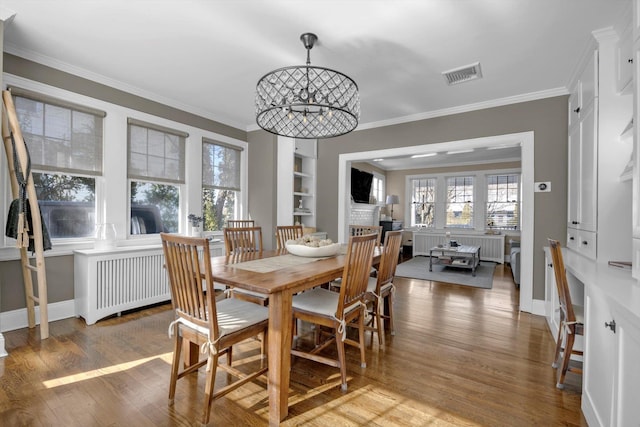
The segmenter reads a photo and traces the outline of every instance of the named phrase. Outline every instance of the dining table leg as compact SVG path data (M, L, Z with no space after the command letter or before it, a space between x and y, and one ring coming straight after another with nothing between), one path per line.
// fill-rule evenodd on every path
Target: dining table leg
M269 301L268 352L268 386L269 408L269 426L277 426L288 414L288 402L291 356L290 356L292 332L292 294L289 290L277 293L269 294Z

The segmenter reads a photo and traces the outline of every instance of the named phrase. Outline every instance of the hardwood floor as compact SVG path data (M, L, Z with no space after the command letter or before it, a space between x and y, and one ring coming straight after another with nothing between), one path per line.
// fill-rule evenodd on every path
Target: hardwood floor
M397 278L395 298L396 336L387 335L385 348L379 348L377 342L368 335L367 368L360 368L358 350L348 349L349 390L345 393L340 391L339 369L297 358L292 366L289 416L283 426L587 426L580 412L581 377L569 373L564 391L556 389L552 362L554 342L543 318L518 311L518 295L507 266L497 266L492 290ZM169 408L167 400L172 344L166 333L171 317L170 305L162 305L87 325L80 319L68 319L50 323L50 338L40 342L37 331L25 329L4 333L8 356L0 360L0 426L198 426L203 396L204 374L193 375L178 382L175 405ZM266 380L262 379L239 389L213 403L210 425L259 426L268 424ZM253 340L234 349L234 361L248 354L252 364L260 363L259 342ZM226 374L218 372L217 382L221 384L227 380ZM305 345L306 336L297 345Z

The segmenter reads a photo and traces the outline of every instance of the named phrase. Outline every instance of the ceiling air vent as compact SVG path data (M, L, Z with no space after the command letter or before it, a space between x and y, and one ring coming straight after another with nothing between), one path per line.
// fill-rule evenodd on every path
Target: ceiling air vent
M443 72L442 73L446 80L448 85L453 85L480 78L482 77L481 67L479 62L477 62L472 64L461 67L447 71Z

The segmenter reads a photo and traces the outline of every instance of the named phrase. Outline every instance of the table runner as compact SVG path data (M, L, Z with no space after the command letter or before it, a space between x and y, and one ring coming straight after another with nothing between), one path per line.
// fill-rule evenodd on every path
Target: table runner
M289 267L310 263L325 258L302 257L289 254L278 256L242 262L234 265L236 268L261 273L266 273Z

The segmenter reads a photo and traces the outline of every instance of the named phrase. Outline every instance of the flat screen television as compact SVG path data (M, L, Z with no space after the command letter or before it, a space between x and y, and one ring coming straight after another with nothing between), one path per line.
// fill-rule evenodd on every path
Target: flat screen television
M372 182L373 180L373 174L368 172L362 171L355 168L351 168L351 195L354 202L359 203L369 203Z

